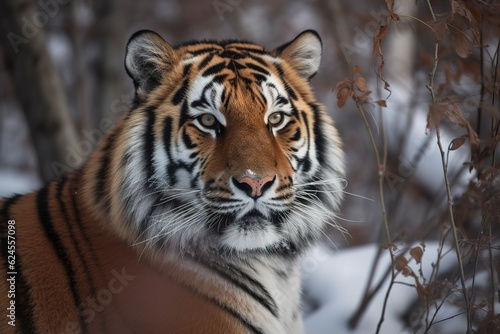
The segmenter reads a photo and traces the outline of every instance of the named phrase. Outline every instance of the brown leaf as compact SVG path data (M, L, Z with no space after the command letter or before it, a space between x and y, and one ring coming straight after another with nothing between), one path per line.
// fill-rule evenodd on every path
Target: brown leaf
M379 56L382 58L382 63L384 58L383 55L381 47L381 43L387 32L390 24L386 24L384 25L380 25L378 29L374 35L373 40L374 42L372 54L374 59L375 59L376 61Z
M466 136L461 136L452 140L451 144L450 142L449 150L452 151L453 151L459 148L464 145L466 138Z
M391 20L387 19L387 23L380 25L373 37L373 43L372 56L374 60L377 65L375 71L377 75L384 83L384 89L389 90L389 85L383 73L383 69L385 64L385 59L382 52L381 43L389 28Z
M451 5L452 10L452 14L456 14L461 16L465 18L469 22L470 28L476 40L479 38L479 28L481 21L481 15L480 11L476 8L474 4L469 3L469 1L464 2L460 0L452 0Z
M443 18L445 19L441 19L434 22L435 21L428 22L428 23L432 28L435 37L437 41L440 41L444 39L449 33L449 28L448 26L449 22L449 18Z
M406 268L408 264L408 260L402 255L398 255L394 260L394 265L397 271L399 272Z
M464 3L464 4L468 12L467 14L467 18L470 22L478 25L481 23L482 19L481 13L474 5L474 4L467 2Z
M453 45L455 49L455 52L462 58L466 58L469 56L471 52L470 53L468 42L466 37L463 33L459 32L454 32L452 36L453 36Z
M414 276L414 274L412 270L410 268L406 267L404 268L403 268L402 272L403 276L407 277L412 276Z
M442 104L437 103L435 104L430 104L429 107L429 112L427 118L427 129L432 129L439 125L441 122L445 114L447 109L446 106L442 105Z
M335 89L338 89L337 98L337 104L339 108L343 107L346 103L347 99L353 95L352 84L353 86L352 79L350 78L345 78L345 79L337 83Z
M415 260L418 265L421 262L423 254L423 249L419 246L410 249L409 253Z
M345 104L348 98L352 96L353 94L353 90L347 87L344 87L340 89L337 95L337 104L339 108L343 107Z
M359 75L355 77L355 83L358 89L363 92L364 91L366 90L366 79L363 77Z
M473 149L479 149L480 145L480 140L478 135L475 130L469 122L467 122L467 126L466 127L469 139L470 144Z
M356 65L352 70L352 74L354 74L358 73L362 71L362 67L358 65Z
M374 102L376 103L376 104L382 107L387 107L386 100L379 100Z

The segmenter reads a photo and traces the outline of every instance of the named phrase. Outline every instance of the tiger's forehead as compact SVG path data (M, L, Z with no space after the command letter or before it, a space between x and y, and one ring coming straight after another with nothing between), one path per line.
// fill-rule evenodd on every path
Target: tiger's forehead
M202 113L213 112L221 124L225 125L226 121L224 115L232 111L245 114L249 117L265 114L269 109L270 105L277 99L287 95L279 77L276 67L279 63L279 59L269 54L251 55L246 51L241 52L230 48L199 54L183 60L185 66L199 69L190 75L191 88L186 92L191 116L196 116ZM249 114L248 110L253 110Z
M179 53L186 54L197 55L215 52L222 52L225 50L237 50L240 52L251 52L259 54L261 53L263 54L268 53L263 46L258 45L253 43L246 42L233 40L224 40L220 41L204 41L200 42L198 41L190 43L186 43L176 47L176 49Z
M196 114L206 112L210 110L218 110L217 115L221 124L225 123L219 112L225 112L231 110L243 110L251 107L255 112L259 110L264 113L268 110L270 99L282 94L277 93L269 94L270 84L273 91L284 91L279 79L279 66L281 59L268 52L261 46L249 43L233 42L205 43L181 46L178 50L181 54L181 62L184 67L184 80L189 80L190 88L186 93L189 102L190 114Z
M268 51L263 47L259 45L249 43L234 41L224 41L220 42L195 43L181 46L176 49L183 64L197 64L200 70L208 64L218 60L222 60L233 63L239 69L247 67L248 64L257 63L263 66L268 66L274 63L280 63L281 59L275 56L272 52Z

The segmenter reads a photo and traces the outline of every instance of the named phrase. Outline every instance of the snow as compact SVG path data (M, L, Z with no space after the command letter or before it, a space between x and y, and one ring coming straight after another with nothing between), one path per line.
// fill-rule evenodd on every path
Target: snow
M384 300L390 281L390 275L385 278L385 282L379 292L372 301L362 317L358 326L354 329L349 329L347 324L359 305L366 286L373 260L379 246L373 244L360 247L344 249L333 253L322 247L314 247L303 259L303 288L306 301L315 305L315 309L309 311L304 320L307 333L313 334L374 333L380 318ZM385 314L385 318L380 333L413 333L412 329L406 328L402 318L403 314L413 306L418 297L414 286L415 282L414 278L398 275L395 282L403 282L410 285L394 284L390 293ZM466 327L464 320L456 317L453 321L445 321L432 327L430 333L442 333L442 334L463 332ZM432 269L432 263L437 260L438 243L430 243L426 245L422 261L424 277L429 279ZM390 256L388 251L384 249L375 274L375 285L390 265ZM445 271L456 265L455 252L449 252L441 259L441 270ZM456 315L461 311L447 305L438 313L440 318ZM413 260L409 265L418 276L418 267Z
M31 174L9 169L0 169L0 198L4 198L16 194L21 194L29 192L38 189L41 185L40 179L35 176Z

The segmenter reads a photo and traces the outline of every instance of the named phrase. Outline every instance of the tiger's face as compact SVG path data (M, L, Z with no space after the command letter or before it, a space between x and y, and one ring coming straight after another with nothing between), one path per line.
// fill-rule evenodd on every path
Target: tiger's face
M137 242L143 242L159 249L173 245L182 249L205 249L235 252L293 252L320 234L322 229L334 216L342 197L343 179L343 153L333 123L313 97L308 81L318 70L322 44L316 33L308 30L278 49L269 51L255 44L234 41L190 43L174 48L153 32L142 31L132 36L127 47L126 68L136 87L135 107L124 122L125 132L121 163L118 191L122 196L120 200L111 203L112 211L126 211L127 233L120 224L122 235L131 232ZM146 172L147 178L138 176Z

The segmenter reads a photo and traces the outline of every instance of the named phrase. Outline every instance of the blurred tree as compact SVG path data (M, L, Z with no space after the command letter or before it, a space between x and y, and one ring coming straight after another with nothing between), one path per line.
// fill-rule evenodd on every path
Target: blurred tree
M41 179L46 181L54 178L55 173L51 166L53 162L66 163L68 151L67 147L76 147L78 139L74 124L70 117L68 103L62 86L49 54L43 27L50 16L45 12L38 11L33 0L2 0L0 4L0 27L1 43L7 70L11 75L16 94L26 117L39 162Z

